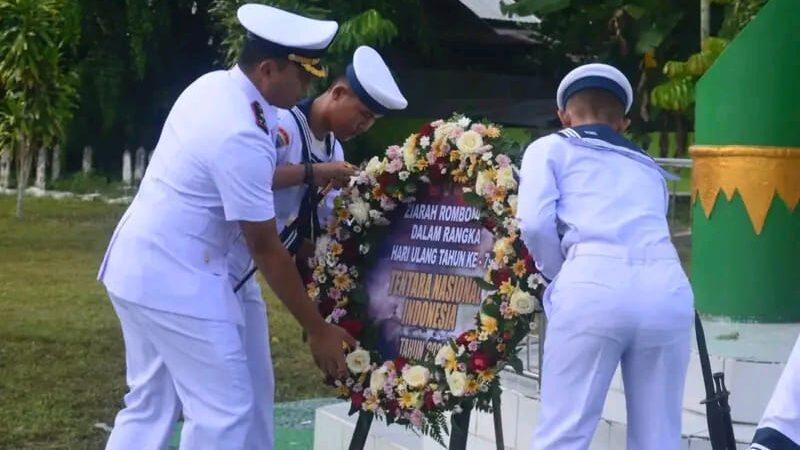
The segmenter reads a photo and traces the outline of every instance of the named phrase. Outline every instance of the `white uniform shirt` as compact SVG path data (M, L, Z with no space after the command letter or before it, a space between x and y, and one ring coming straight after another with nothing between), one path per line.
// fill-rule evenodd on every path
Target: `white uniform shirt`
M276 165L302 164L303 159L303 147L304 131L300 128L289 110L283 109L277 109L277 127L276 131L278 146L276 150ZM306 184L274 190L276 225L279 232L297 217L301 203L306 191ZM252 267L252 260L243 237L239 235L228 257L229 269L233 277L232 281L235 285L243 278ZM317 139L313 134L308 132L313 162L345 161L341 143L333 138L332 153L328 154L327 146L324 140ZM332 190L320 204L318 211L319 220L323 230L333 210L333 201L339 191ZM309 129L306 116L300 109L307 111L311 103L305 102L298 107L294 108L294 112L300 112L299 117L305 128ZM255 277L251 277L247 284L256 284ZM255 292L251 286L250 292Z
M671 242L667 220L668 194L663 172L649 157L633 150L633 145L608 127L594 125L586 127L575 127L582 130L581 135L572 129L562 131L568 138L554 133L537 140L526 149L521 166L517 216L523 241L532 252L543 275L552 280L559 271L569 248L576 243L597 243L639 248Z
M264 222L275 217L271 187L275 163L274 137L258 125L253 105L256 101L265 116L263 125L268 128L276 122L275 111L237 66L228 71L217 71L204 75L189 86L176 101L165 123L152 159L136 196L117 226L97 277L114 296L151 308L206 319L243 323L241 307L233 293L228 276L227 256L239 229L238 221Z

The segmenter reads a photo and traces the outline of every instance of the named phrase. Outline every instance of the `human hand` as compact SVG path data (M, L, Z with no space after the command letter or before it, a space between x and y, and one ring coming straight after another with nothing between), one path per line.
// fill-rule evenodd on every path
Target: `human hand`
M344 344L351 348L355 348L357 344L356 340L346 331L339 326L324 322L324 324L317 329L309 331L308 340L312 355L316 364L327 376L339 379L346 378L348 371L345 361L345 349Z

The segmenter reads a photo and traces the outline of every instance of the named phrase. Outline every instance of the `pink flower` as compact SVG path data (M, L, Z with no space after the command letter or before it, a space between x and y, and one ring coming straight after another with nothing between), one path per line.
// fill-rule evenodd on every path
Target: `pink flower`
M386 151L386 156L390 159L395 159L399 157L401 153L401 151L400 147L396 145L391 145L393 146L388 147Z
M382 196L380 202L381 208L385 210L386 211L390 211L396 208L396 203L388 197L386 196Z
M455 127L451 133L449 137L454 140L461 136L464 132L464 129L460 127Z
M340 300L342 296L342 294L340 290L335 288L331 288L328 292L328 294L332 300Z
M345 309L341 308L336 308L331 314L331 319L333 323L338 323L339 321L342 317L346 316L347 312Z
M450 144L446 142L443 142L441 146L441 150L446 153L450 152L451 148Z
M443 403L443 399L442 394L440 391L436 391L434 392L433 393L433 398L434 404L439 405Z
M478 350L479 344L477 340L473 341L468 344L468 350L471 352L475 352Z
M390 162L386 168L386 172L390 173L394 173L399 171L404 168L402 160L398 158L399 159L394 159Z
M482 136L486 134L486 132L487 128L482 124L478 123L474 123L471 127L471 130L478 133Z
M421 411L417 409L415 409L415 410L411 412L409 420L413 426L418 428L421 427L423 420L424 417Z
M433 152L428 152L426 156L428 163L432 165L436 163L437 158L434 154Z
M503 154L498 154L495 159L501 168L509 166L511 162L511 160L507 155Z
M495 192L496 188L495 184L492 182L487 182L483 187L483 192L481 193L482 195L491 197Z

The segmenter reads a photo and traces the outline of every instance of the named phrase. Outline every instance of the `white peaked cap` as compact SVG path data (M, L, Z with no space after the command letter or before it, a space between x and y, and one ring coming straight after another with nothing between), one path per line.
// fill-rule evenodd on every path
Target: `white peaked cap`
M359 46L354 53L352 64L347 67L346 76L353 90L362 102L372 111L377 114L385 114L393 110L401 110L406 108L408 103L396 83L389 69L378 52L369 46Z
M564 110L568 99L578 92L588 89L605 89L617 97L625 107L626 115L631 108L633 101L633 92L631 84L624 74L616 68L607 64L593 63L580 66L569 72L560 83L557 92L557 103L559 110Z

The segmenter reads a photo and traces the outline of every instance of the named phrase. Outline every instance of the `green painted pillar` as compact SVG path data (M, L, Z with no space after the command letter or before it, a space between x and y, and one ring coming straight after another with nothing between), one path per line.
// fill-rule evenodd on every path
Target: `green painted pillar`
M698 309L706 316L727 318L737 321L775 322L800 322L800 208L796 208L800 199L800 37L796 29L800 21L800 0L770 0L757 16L729 45L698 83L696 93L696 143L691 149L693 160L693 224L692 281Z

